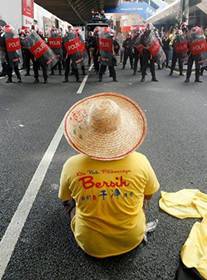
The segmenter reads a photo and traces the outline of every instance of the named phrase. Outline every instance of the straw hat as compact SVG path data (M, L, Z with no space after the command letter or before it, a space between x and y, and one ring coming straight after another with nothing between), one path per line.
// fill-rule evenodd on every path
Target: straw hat
M138 104L125 96L114 92L106 92L98 94L83 99L73 105L65 115L64 124L64 134L69 144L78 152L85 154L94 159L106 161L113 160L117 160L123 158L136 149L141 145L146 135L147 125L145 115Z

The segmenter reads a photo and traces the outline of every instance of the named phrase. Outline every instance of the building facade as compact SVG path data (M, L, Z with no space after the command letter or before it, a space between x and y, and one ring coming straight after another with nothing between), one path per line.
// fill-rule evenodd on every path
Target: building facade
M35 3L34 4L34 0L0 0L0 19L4 20L7 23L13 26L17 30L23 27L21 26L30 27L34 24L41 30L42 30L44 34L47 34L53 25L54 26L60 28L64 31L70 23L64 21L59 18L43 8Z

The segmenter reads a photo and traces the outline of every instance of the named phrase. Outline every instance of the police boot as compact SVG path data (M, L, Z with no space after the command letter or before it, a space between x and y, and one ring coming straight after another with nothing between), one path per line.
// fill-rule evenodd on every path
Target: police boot
M116 82L117 82L116 73L114 73L113 77L113 81Z
M151 81L156 82L157 82L159 81L155 78L157 77L152 77Z
M78 70L76 72L75 70L76 82L80 82Z
M99 82L102 82L102 75L103 74L99 73Z
M85 67L83 66L81 67L83 75L85 76L86 75L85 71Z
M12 81L13 83L12 78L8 78L6 82L7 83L12 83Z
M37 78L36 78L33 83L35 84L39 83L39 79Z

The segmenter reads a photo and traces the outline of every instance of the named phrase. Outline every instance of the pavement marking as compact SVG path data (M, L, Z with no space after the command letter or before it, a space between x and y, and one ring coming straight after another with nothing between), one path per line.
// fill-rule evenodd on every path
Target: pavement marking
M77 92L77 94L81 94L84 88L86 83L89 76L89 74L87 76L86 74ZM92 70L93 66L93 64L92 64L89 69L89 72Z
M47 149L33 176L31 181L16 211L13 216L11 221L0 243L0 280L3 276L11 257L21 233L27 218L29 214L33 204L39 191L53 157L62 138L63 134L63 119Z
M83 88L84 88L88 78L88 75L86 75L83 80L77 92L77 94L81 94L83 90Z
M63 135L64 119L63 119L48 147L34 174L26 191L14 214L0 243L0 280L1 280L4 274L12 255L23 228L31 209L45 177L48 169L58 147ZM85 79L88 75L83 80L85 80L81 88L81 93L86 83L87 79ZM90 72L94 65L90 65L89 72Z
M14 214L0 243L0 260L1 258L0 267L0 280L2 279L15 247L28 216L38 193L45 177L50 164L61 140L63 135L63 125L64 119L61 123L55 134L35 172L25 193L15 213ZM89 75L86 75L83 80L76 94L81 94L84 88L87 81ZM92 64L89 69L89 73L92 70L93 66ZM6 77L1 77L2 80ZM21 124L19 126L23 127Z

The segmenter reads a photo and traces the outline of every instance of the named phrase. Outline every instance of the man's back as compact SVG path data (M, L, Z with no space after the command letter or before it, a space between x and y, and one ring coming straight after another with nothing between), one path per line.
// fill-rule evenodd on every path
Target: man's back
M98 257L104 257L121 254L131 250L141 242L143 238L145 227L145 218L143 210L143 201L145 195L151 195L158 190L159 184L152 168L149 162L145 156L137 152L133 152L123 159L114 161L100 161L94 160L84 155L78 155L71 158L65 163L61 177L61 182L59 196L62 200L68 200L70 195L76 202L76 214L72 223L72 229L79 246L89 254Z

